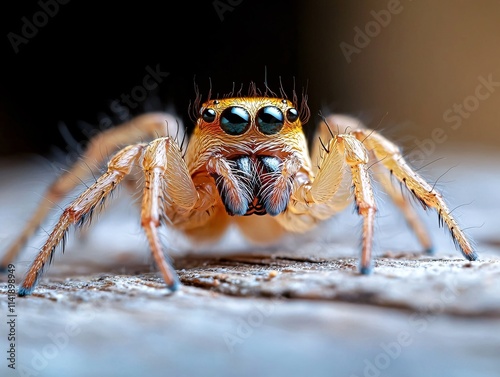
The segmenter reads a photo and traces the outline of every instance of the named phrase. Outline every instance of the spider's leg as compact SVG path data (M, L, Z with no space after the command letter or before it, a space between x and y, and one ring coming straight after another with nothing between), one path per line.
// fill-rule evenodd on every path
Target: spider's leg
M91 214L95 207L101 203L131 170L134 164L140 156L144 149L144 145L139 144L124 148L113 157L108 164L107 172L103 175L64 210L58 222L49 236L46 242L31 265L28 271L24 281L19 289L18 296L24 296L30 294L33 290L42 273L46 263L52 259L56 247L63 239L70 225L84 221L85 215Z
M179 126L171 115L163 113L152 113L139 116L130 121L109 129L97 135L91 139L83 156L67 171L55 180L45 193L35 212L26 224L20 235L13 242L7 250L0 263L0 270L5 269L7 265L14 260L31 235L34 233L53 206L63 198L83 180L99 171L102 165L119 147L149 140L171 133L182 139L184 134L183 128L175 129Z
M149 144L144 154L142 165L145 177L141 216L141 223L147 237L155 263L168 287L173 291L177 289L179 285L178 275L166 258L158 234L158 228L163 220L170 222L172 215L167 212L166 207L170 203L175 203L176 206L187 214L195 206L199 197L184 161L178 144L169 137L154 140Z
M350 166L352 177L355 199L358 212L363 218L363 231L362 250L360 266L360 272L367 275L371 270L371 258L373 235L376 207L370 178L367 170L368 155L366 150L361 143L349 135L341 135L336 137L344 150L346 162Z
M331 135L330 141L323 146L323 151L319 160L318 168L312 181L300 184L296 179L296 183L299 187L292 193L292 198L286 212L277 217L285 229L296 230L300 229L332 216L341 208L335 197L344 177L344 170L349 167L357 209L363 220L362 251L361 255L360 272L367 275L371 270L371 258L374 224L376 209L372 186L367 167L368 160L368 152L361 142L349 134Z
M457 246L465 257L469 260L476 260L478 257L467 238L451 214L442 196L434 187L430 185L409 166L402 156L398 147L375 131L363 130L357 130L352 133L357 139L362 140L369 150L373 152L377 160L390 171L391 174L411 192L412 192L425 208L429 207L435 209L438 213L440 220L444 222L449 229L453 239Z
M432 242L427 230L423 223L408 200L404 196L400 189L394 185L390 178L390 172L377 161L370 161L372 167L371 169L376 172L376 179L381 185L384 190L389 196L393 202L403 214L408 224L415 234L420 243L423 247L427 254L433 254L433 249Z

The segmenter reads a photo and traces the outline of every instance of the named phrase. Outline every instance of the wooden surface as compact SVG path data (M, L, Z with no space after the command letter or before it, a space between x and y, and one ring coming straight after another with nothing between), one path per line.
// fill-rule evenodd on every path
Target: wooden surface
M462 150L435 163L425 174L435 179L451 166L456 166L439 182L452 208L468 202L453 212L475 241L481 260L474 262L465 261L438 223L435 213L420 213L436 242L436 256L423 256L415 239L383 194L378 194L380 210L376 228L375 271L370 277L357 275L360 220L349 209L305 237L288 238L281 246L258 248L240 244L237 234L231 234L220 244L204 250L190 246L166 233L174 248L171 253L183 285L174 296L168 292L150 264L146 243L141 233L136 209L130 206L126 196L118 196L83 239L78 239L72 232L66 254L57 256L32 297L16 298L16 371L8 370L4 357L0 368L2 376L32 375L37 376L285 376L500 376L500 240L497 216L500 206L497 192L500 182L499 155L467 154ZM5 161L2 165L0 233L3 247L11 240L55 174L48 161L25 161ZM16 276L18 283L45 236L41 229L16 262ZM1 275L2 313L0 344L3 355L7 350L6 277ZM48 231L60 210L56 210L44 226Z

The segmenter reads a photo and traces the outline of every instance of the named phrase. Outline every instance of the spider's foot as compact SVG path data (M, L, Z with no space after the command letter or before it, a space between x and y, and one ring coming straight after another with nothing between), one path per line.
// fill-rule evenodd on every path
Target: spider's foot
M371 274L373 270L373 266L360 266L360 274L364 275L368 275Z
M180 282L178 278L177 278L169 285L167 285L167 287L172 293L177 291L181 286L182 284Z
M425 254L429 255L433 256L431 255L435 255L435 248L431 246L432 247L428 247L425 251Z
M3 265L0 265L0 273L6 273L7 271L7 266Z
M474 251L469 252L471 253L467 253L469 254L464 253L465 258L469 260L470 261L475 261L479 259L479 258L478 254Z
M166 287L173 293L179 290L179 289L182 285L180 281L179 277L173 268L172 267L172 272L168 281L165 281Z
M18 295L19 297L23 297L29 295L33 292L34 288L34 285L33 287L29 287L21 286L18 291Z

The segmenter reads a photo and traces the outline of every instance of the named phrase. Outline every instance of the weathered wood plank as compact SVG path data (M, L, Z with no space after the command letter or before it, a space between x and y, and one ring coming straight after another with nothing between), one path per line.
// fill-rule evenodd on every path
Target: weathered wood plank
M101 219L101 223L81 241L72 240L64 256L58 255L32 297L16 298L16 335L17 365L29 375L44 376L132 375L213 376L441 376L497 376L500 369L500 259L496 220L477 230L481 261L467 262L455 251L447 238L437 239L440 247L437 255L431 257L405 250L416 250L406 241L408 234L395 229L389 240L379 239L374 274L361 277L357 272L358 261L357 240L346 244L337 238L351 226L342 218L333 224L330 237L320 240L322 231L291 247L238 251L226 246L224 252L173 253L173 258L183 286L175 295L170 294L148 261L147 248L138 235L138 221L128 212L131 221L122 223L126 217L118 201ZM37 200L32 190L15 190L16 185L3 181L0 223L4 240L11 237L21 220L13 216ZM469 223L483 223L483 214L498 213L500 204L480 197L474 210L465 211ZM16 264L18 283L35 250L28 248ZM379 218L380 228L391 231L399 221L386 214ZM6 298L6 277L0 276L0 294ZM469 185L469 192L475 192L476 179L457 181ZM1 352L6 352L5 324L2 326ZM35 177L27 170L21 180L26 184ZM17 375L6 368L4 363L0 368L2 375ZM43 235L41 231L31 246L42 243ZM7 300L1 299L2 313L6 312ZM443 231L432 228L433 236ZM493 197L496 185L489 187ZM437 222L429 217L429 225Z

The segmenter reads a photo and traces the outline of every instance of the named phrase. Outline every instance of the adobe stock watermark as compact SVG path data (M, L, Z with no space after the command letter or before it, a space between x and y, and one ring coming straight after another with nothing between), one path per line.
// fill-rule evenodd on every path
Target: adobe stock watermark
M37 4L41 8L30 17L23 16L21 19L22 25L19 33L8 32L7 37L15 53L19 53L21 45L25 45L37 35L40 29L46 26L50 19L54 17L59 13L60 5L67 5L71 0L39 0Z
M473 112L477 111L480 106L481 102L488 100L500 85L500 81L494 81L492 73L485 78L484 76L478 76L477 80L478 82L472 94L467 96L459 103L455 103L443 112L443 120L448 124L448 128L441 127L437 127L432 130L429 138L421 139L413 138L414 147L407 157L412 161L423 161L435 152L438 144L442 144L448 140L450 130L454 131L458 129L462 126L464 120L469 118Z
M382 31L382 29L387 27L391 23L393 16L401 13L404 8L400 0L389 0L386 9L382 9L378 11L373 10L369 12L373 19L366 23L363 29L357 26L354 29L355 34L353 38L353 44L342 41L339 46L348 64L351 63L353 54L360 54L364 48L365 48L371 43L372 39L378 36Z
M134 109L138 107L140 103L144 102L152 91L156 90L163 80L168 77L170 73L161 71L160 64L157 64L154 69L149 65L145 67L146 74L143 78L141 84L136 85L127 93L122 93L119 99L112 100L110 104L110 109L122 119L126 120L129 114L129 109ZM110 117L100 119L100 127L105 129L114 125Z
M213 7L219 18L221 22L224 21L224 15L225 13L234 11L235 7L239 6L243 1L244 0L214 0L212 3Z
M230 353L234 353L236 349L237 345L243 344L245 340L252 336L256 329L260 328L263 324L266 318L267 318L273 314L277 306L282 300L277 299L266 302L255 304L255 307L245 316L238 319L233 332L226 332L222 334L223 339Z
M374 357L363 359L362 373L355 374L351 374L350 377L379 377L383 375L383 371L387 370L395 360L399 358L403 353L405 349L413 344L416 335L420 334L427 330L430 324L437 319L437 315L441 314L445 311L446 306L456 301L460 294L455 281L448 281L438 297L419 311L413 313L408 319L408 328L400 331L392 341L388 342L382 342L379 346L380 350Z
M135 109L143 102L147 99L151 92L157 89L162 82L168 77L170 73L161 70L160 63L153 67L149 65L145 67L146 74L143 77L140 83L110 102L110 109L121 122L127 121L130 117L130 110ZM67 128L63 123L60 127L60 131L67 144L66 147L66 159L69 164L84 153L88 141L98 134L116 125L111 116L106 114L100 117L97 128L83 128L82 132L87 139L79 142L74 139Z
M25 377L35 377L41 374L42 371L47 368L51 361L58 357L63 350L67 348L71 341L71 339L79 335L83 331L81 326L95 319L95 311L90 311L88 316L78 323L70 322L66 324L63 329L57 332L51 332L47 333L47 341L43 347L36 349L31 349L29 353L22 356L29 360L29 365L20 361L18 371L20 376Z

